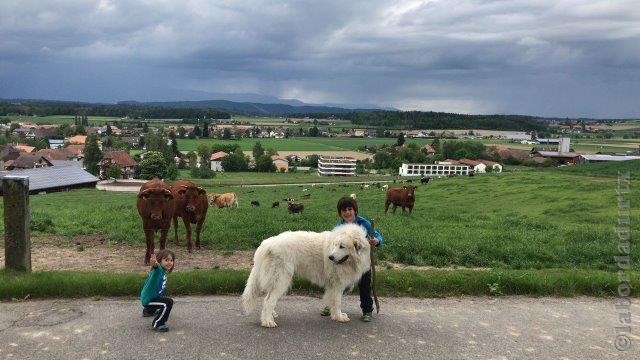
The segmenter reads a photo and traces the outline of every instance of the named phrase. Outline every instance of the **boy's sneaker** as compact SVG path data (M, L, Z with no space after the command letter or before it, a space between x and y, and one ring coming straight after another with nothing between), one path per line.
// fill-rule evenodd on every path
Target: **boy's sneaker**
M329 307L325 307L321 312L320 315L323 316L328 316L330 315L330 311Z
M142 314L143 317L150 317L155 315L156 313L156 311L148 311L145 309L143 309Z
M162 324L164 325L159 325L161 326L154 327L154 331L161 332L166 332L170 329L165 325L167 324Z
M364 313L361 319L364 322L371 322L372 320L372 313L370 312L368 313Z

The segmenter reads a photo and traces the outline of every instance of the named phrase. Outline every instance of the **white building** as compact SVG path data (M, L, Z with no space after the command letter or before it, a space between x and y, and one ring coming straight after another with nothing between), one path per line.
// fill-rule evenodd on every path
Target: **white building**
M354 176L356 171L356 159L349 157L327 156L321 156L318 161L318 175L337 176Z
M469 165L463 165L441 162L436 164L403 163L399 170L399 176L415 176L438 177L443 177L451 175L468 175L470 170Z
M220 151L211 155L210 160L211 170L214 171L219 172L224 171L221 162L224 157L228 156L227 152Z

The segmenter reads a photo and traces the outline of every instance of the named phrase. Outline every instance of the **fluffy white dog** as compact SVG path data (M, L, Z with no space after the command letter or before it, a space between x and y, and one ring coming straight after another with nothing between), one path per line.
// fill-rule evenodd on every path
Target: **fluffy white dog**
M242 296L245 313L250 313L261 295L265 295L260 318L262 327L277 327L274 310L277 302L289 289L294 274L325 288L325 292L322 301L330 310L332 320L343 322L349 321L348 315L341 311L342 294L345 289L354 285L370 267L370 246L364 229L357 224L345 224L331 231L320 232L288 231L264 240L255 252L253 266Z

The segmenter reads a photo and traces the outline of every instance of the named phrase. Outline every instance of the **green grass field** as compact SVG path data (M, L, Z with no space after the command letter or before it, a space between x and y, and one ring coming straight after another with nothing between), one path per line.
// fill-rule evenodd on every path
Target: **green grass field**
M378 253L382 259L417 265L483 267L510 269L574 269L615 270L613 256L618 254L616 235L612 228L617 224L616 164L597 164L571 168L550 169L434 180L417 190L414 214L384 213L384 192L374 187L363 189L356 185L337 184L311 187L307 185L284 185L269 187L243 187L202 182L209 192L235 191L241 200L239 209L209 209L202 237L204 246L222 250L253 249L264 239L287 230L303 230L320 231L331 229L337 221L335 205L339 197L353 193L357 194L361 214L374 219L385 237L385 244ZM109 240L142 245L144 241L140 220L135 208L135 194L87 190L74 191L32 196L30 201L33 231L70 236L81 234L105 234ZM303 188L309 188L311 198L303 201L306 209L302 215L290 215L284 206L271 209L271 203L290 196L299 200ZM633 182L637 181L640 162L625 162L624 167L632 172ZM630 198L634 208L640 203L640 193L632 192ZM640 258L640 250L633 248L631 258ZM261 202L261 207L253 208L248 204L253 200ZM637 222L632 222L633 233L640 229ZM640 269L640 264L635 261L634 270Z
M178 139L178 147L180 151L196 151L199 145L204 144L210 147L215 144L238 144L244 152L252 150L256 142L260 142L264 149L273 149L277 151L353 151L364 145L381 145L386 144L391 145L396 143L396 138L341 138L313 137L297 137L285 139L265 138L260 139L244 138L240 140L187 139ZM415 143L422 146L433 141L429 139L408 139L406 144Z

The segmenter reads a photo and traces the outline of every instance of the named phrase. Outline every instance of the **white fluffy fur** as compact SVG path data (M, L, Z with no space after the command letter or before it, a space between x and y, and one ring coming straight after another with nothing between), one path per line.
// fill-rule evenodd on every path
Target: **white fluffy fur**
M288 231L264 240L255 252L253 266L242 296L244 309L247 314L251 312L261 295L265 295L261 313L261 325L265 327L275 327L275 307L278 299L288 291L294 275L305 278L326 289L322 300L324 305L330 307L331 319L342 322L350 321L347 315L341 311L342 292L357 282L370 267L370 246L364 229L357 224L345 224L333 230L319 233L303 231ZM348 259L340 264L336 263L348 255ZM331 255L334 260L330 260Z

